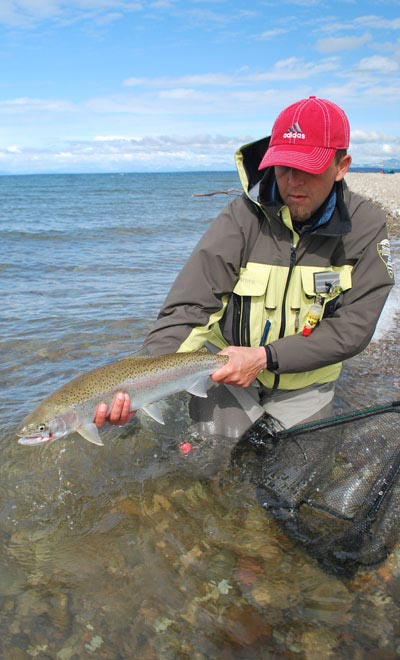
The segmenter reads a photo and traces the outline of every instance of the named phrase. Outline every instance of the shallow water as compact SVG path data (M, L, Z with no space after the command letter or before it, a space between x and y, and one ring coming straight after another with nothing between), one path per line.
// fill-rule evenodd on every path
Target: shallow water
M326 573L308 553L289 539L257 503L253 486L230 460L235 442L226 438L199 439L189 433L186 396L177 396L164 405L167 425L163 428L140 413L125 429L103 429L104 448L95 447L76 435L44 447L19 447L15 431L22 417L50 391L78 372L137 350L172 280L206 225L227 200L220 197L192 198L194 193L239 187L233 172L195 175L95 175L0 178L3 204L0 217L2 297L1 386L0 537L0 653L4 658L56 658L62 660L82 658L229 658L395 658L399 656L400 554L397 549L378 567L360 570L351 580ZM338 387L337 408L339 412L399 398L397 340L393 329L379 338L379 354L390 358L383 362L373 347L347 364ZM189 437L193 450L184 456L178 445Z

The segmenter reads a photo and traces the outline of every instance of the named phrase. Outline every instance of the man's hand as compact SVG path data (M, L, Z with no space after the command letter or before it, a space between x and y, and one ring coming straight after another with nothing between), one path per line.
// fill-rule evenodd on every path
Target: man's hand
M214 382L228 384L236 386L247 387L256 379L261 370L266 369L266 352L264 347L242 347L230 346L222 350L220 354L229 356L229 362L213 373L211 377Z
M134 411L130 412L130 398L128 394L123 392L118 392L114 397L113 401L109 410L107 404L103 402L98 403L95 413L94 422L98 428L102 427L107 422L113 425L121 426L128 422L137 413Z

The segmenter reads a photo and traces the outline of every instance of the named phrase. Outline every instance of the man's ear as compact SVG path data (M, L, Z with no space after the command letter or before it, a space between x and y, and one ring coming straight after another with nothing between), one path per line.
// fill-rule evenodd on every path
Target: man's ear
M350 165L351 165L352 159L350 155L346 153L341 159L338 164L337 168L337 172L335 180L337 182L342 180L349 169Z

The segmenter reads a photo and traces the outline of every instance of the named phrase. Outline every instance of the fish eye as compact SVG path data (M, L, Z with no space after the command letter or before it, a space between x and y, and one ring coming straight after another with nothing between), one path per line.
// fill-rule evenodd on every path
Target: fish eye
M41 424L38 426L38 430L42 432L46 430L46 426L45 424Z

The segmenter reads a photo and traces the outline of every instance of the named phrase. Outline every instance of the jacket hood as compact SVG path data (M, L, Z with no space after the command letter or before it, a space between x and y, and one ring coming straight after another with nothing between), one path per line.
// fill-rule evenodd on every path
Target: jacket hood
M277 209L282 205L269 198L268 194L272 189L275 178L274 168L270 167L260 170L258 168L270 142L271 136L269 136L245 145L238 149L235 155L235 161L240 179L245 195L253 202L259 205L261 197L263 206ZM343 180L335 184L336 201L334 209L329 219L319 226L315 224L311 231L320 235L337 236L351 232L351 221L344 198L347 187ZM321 207L316 216L316 221L319 215L325 210Z
M246 194L255 201L258 195L258 191L259 185L262 179L268 178L269 174L273 178L273 168L267 168L260 171L258 168L264 155L268 148L271 136L269 136L245 145L239 148L235 155L235 159L236 165L242 186ZM255 196L255 189L258 190Z

